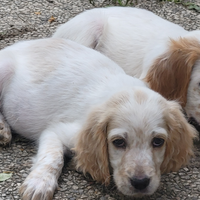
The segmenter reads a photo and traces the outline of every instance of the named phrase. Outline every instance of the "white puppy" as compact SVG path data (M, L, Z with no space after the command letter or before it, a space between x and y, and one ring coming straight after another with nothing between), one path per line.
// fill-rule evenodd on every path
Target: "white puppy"
M152 89L158 92L168 99L173 100L178 100L187 113L188 117L195 118L198 123L200 123L200 31L194 31L188 32L178 25L165 20L146 10L134 8L111 7L113 8L99 8L84 12L60 27L52 37L58 37L70 39L84 45L99 51L113 60L123 68L127 74L143 79L147 82Z
M21 187L20 192L24 200L48 200L52 198L54 191L57 186L57 181L63 166L63 156L65 151L74 148L76 154L75 158L77 169L90 173L94 180L109 185L111 169L114 175L114 180L119 190L126 195L150 195L158 188L161 173L175 171L188 162L189 158L193 153L193 139L196 134L195 130L187 123L181 111L178 103L164 99L161 95L147 88L143 82L128 75L116 64L108 58L97 52L68 40L51 38L40 40L21 42L0 51L0 80L1 102L3 115L11 128L24 137L39 141L38 152L33 165L32 170Z

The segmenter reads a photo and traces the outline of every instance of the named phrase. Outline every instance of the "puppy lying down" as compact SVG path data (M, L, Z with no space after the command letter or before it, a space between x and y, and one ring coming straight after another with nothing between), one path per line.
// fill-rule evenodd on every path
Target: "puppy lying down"
M141 79L145 80L150 88L159 93L169 100L178 100L190 121L193 121L196 128L200 131L200 31L187 31L180 26L163 19L149 11L142 9L127 7L109 7L107 8L97 8L81 13L66 23L60 26L54 34L53 37L69 39L98 51L110 58L122 67L127 74Z
M67 149L75 148L75 159L76 167L84 173L88 173L98 182L109 185L111 170L116 184L119 191L126 195L149 195L155 192L159 185L161 173L176 171L182 166L186 164L193 153L193 139L196 135L195 130L188 124L180 110L178 103L164 99L161 95L149 89L139 80L127 75L120 67L108 58L93 50L70 41L62 39L55 39L51 38L17 43L0 51L0 80L2 119L5 125L5 132L1 132L1 140L11 138L8 124L14 131L27 138L38 141L38 152L34 160L32 170L20 188L20 192L23 200L46 200L52 199L63 164L63 156ZM4 121L3 116L7 122Z

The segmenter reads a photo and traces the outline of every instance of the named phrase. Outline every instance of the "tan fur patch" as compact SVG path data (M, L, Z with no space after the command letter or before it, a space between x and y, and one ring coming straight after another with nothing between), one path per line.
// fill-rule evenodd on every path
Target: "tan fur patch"
M134 96L135 100L140 104L144 103L148 98L148 95L142 91L141 90L137 90L136 92L135 90Z
M118 93L120 94L116 95L112 98L111 99L109 102L110 105L107 106L113 106L111 107L115 108L121 105L122 105L128 101L129 99L129 94L125 92L121 92L123 93Z
M30 61L31 59L35 60L35 64L33 67L31 64L30 69L30 73L32 73L32 81L37 84L42 82L50 75L55 71L56 67L60 64L58 61L57 57L60 51L61 54L63 54L65 48L67 47L71 49L73 49L81 51L82 49L83 48L76 47L76 49L74 47L71 43L66 40L66 41L63 40L59 38L55 38L51 40L51 43L47 43L46 40L41 40L39 46L37 42L35 45L33 45L32 49L35 49L35 51L30 50ZM41 47L41 43L44 43L43 47L42 45ZM40 51L37 51L38 48L40 48Z
M170 102L169 104L170 112L168 108L167 113L165 113L166 123L168 126L169 133L168 138L166 142L166 149L164 158L163 162L161 166L161 171L162 173L176 171L180 169L180 167L184 166L184 165L188 164L190 157L194 155L193 150L193 140L196 136L197 138L197 133L195 129L188 123L187 122L183 114L180 110L179 106L175 103L174 102Z
M105 115L105 110L99 109L98 108L91 112L85 125L79 135L78 141L75 147L76 157L75 155L76 168L81 170L84 174L88 172L92 177L93 179L106 185L110 184L110 179L109 160L108 155L107 132L107 126L109 121L109 117L106 113Z
M191 38L181 38L175 41L176 40L170 39L170 45L167 52L162 55L158 58L155 61L149 70L147 75L144 80L149 83L150 87L162 95L169 100L178 100L183 107L186 105L187 99L187 91L190 80L191 73L196 60L200 58L200 45L197 39Z

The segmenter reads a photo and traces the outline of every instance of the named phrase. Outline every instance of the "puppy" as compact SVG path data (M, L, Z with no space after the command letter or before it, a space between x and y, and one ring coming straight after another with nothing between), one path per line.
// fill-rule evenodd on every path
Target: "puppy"
M63 164L63 156L66 151L74 147L76 167L84 173L90 173L94 180L106 185L110 183L110 175L112 170L117 187L124 195L149 195L155 192L159 185L161 173L173 171L177 171L181 166L186 164L193 153L193 139L196 135L195 130L188 124L180 110L180 106L175 101L168 101L159 94L147 88L143 82L126 74L120 67L108 58L97 52L68 40L51 38L32 41L20 42L0 51L0 77L1 107L3 115L12 129L23 136L38 142L38 152L34 160L32 170L20 188L20 192L23 200L37 200L52 199Z
M184 109L188 117L197 120L196 124L200 123L200 36L200 31L194 31L188 32L178 25L165 20L146 10L135 8L109 7L111 8L99 8L84 12L58 28L53 37L67 38L94 49L102 53L110 58L120 65L125 71L129 75L145 80L148 84L150 88L158 92L166 98L170 100L177 100Z

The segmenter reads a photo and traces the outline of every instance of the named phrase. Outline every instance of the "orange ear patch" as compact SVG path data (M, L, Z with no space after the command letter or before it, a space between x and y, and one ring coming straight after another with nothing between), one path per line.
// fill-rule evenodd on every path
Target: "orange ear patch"
M191 73L195 63L198 58L200 58L200 45L197 39L185 38L181 38L175 41L176 40L171 39L169 48L167 52L162 55L157 59L155 61L149 70L144 80L149 83L151 89L152 89L159 93L169 100L178 100L180 104L184 107L187 101L187 91L190 80Z
M190 158L194 155L193 150L193 139L197 138L197 131L188 123L187 122L183 114L180 109L180 107L177 103L172 101L173 102L169 102L169 108L165 114L166 119L166 123L168 127L169 130L168 135L169 133L168 138L166 142L166 147L165 154L163 162L161 166L161 171L162 173L166 173L174 171L178 171L181 167L187 165L189 161Z
M93 179L106 185L110 184L110 177L109 160L108 155L107 132L107 126L109 119L109 117L100 109L96 109L91 113L85 125L79 135L78 141L74 149L76 154L75 159L76 164L76 168L82 171L83 171L84 174L89 173L92 177Z

